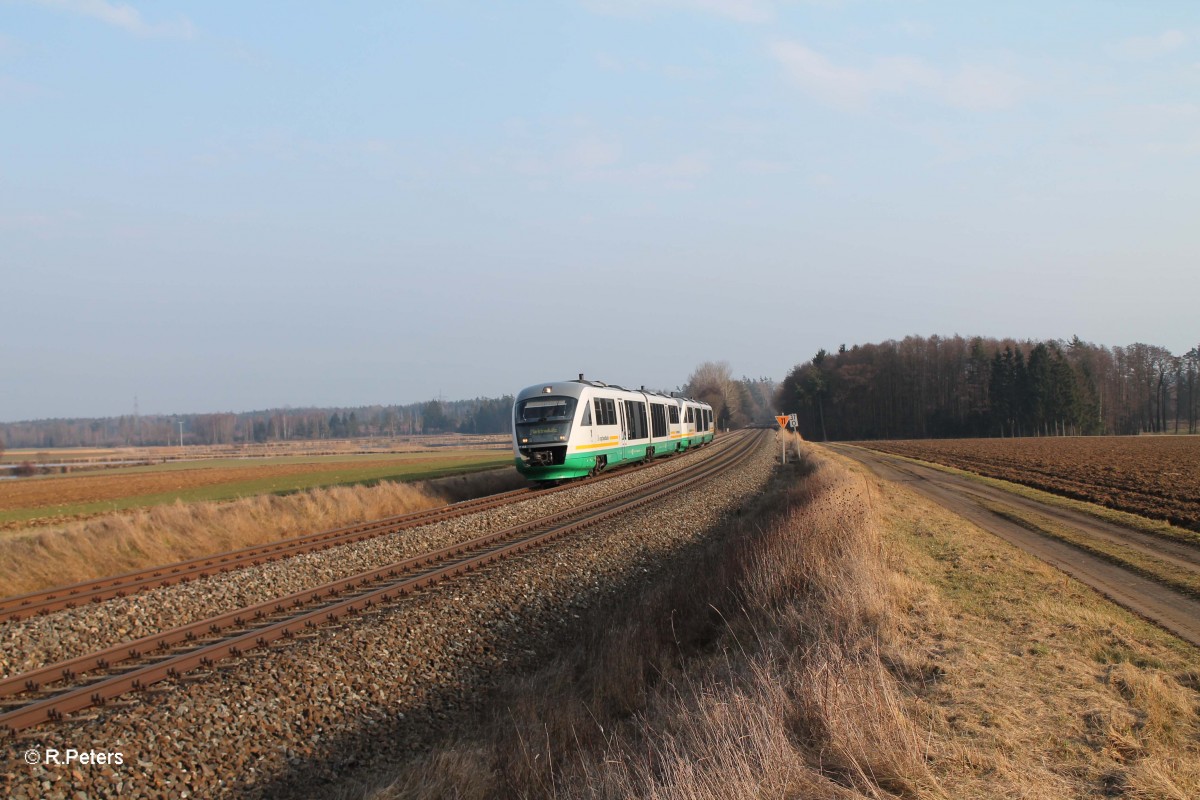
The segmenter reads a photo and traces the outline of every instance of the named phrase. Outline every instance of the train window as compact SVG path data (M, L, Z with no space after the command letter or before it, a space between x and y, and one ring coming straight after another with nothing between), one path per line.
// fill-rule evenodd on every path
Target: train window
M580 426L591 426L592 422L591 403L585 403L583 409L583 414L580 422Z
M667 425L666 406L656 403L651 403L651 425L653 437L667 437Z
M517 404L516 415L516 422L522 422L571 421L576 405L576 399L570 397L540 396L521 401Z
M679 416L679 410L677 406L672 405L667 407L668 411L670 424L679 424L680 421Z
M685 423L691 423L694 421L693 414L693 410L690 406L685 408Z
M595 408L595 425L617 425L617 415L614 400L605 398L597 398L594 400Z

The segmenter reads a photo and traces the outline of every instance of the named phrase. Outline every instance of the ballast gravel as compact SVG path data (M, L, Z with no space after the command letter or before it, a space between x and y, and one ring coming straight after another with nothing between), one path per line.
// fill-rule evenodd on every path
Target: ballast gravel
M514 559L277 646L149 690L66 721L21 732L5 743L10 762L0 776L0 797L25 798L320 796L319 783L368 766L382 757L419 748L429 733L428 722L472 705L503 671L528 663L540 642L568 630L573 616L602 602L629 581L652 576L671 554L699 539L766 486L776 460L769 439L739 468L675 493L652 507L627 513ZM353 545L7 626L2 633L8 669L18 671L160 629L274 597L605 496L708 455L702 451L670 459L650 470ZM121 764L104 763L79 764L78 754L121 753ZM45 764L49 751L78 751L75 764Z
M641 472L552 493L502 507L341 546L110 600L13 622L0 623L0 676L6 677L79 656L233 610L308 589L433 550L606 497L690 465L718 449L711 447L668 459Z

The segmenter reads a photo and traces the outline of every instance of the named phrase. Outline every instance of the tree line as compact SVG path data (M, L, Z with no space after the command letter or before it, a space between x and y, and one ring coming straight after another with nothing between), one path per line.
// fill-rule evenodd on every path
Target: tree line
M404 405L314 408L289 408L239 412L168 415L127 415L99 418L53 419L0 423L0 453L5 444L11 448L167 446L180 444L180 421L184 445L209 445L395 436L454 432L470 434L509 434L514 397L510 396L453 401L432 400ZM678 390L682 394L709 402L714 407L714 417L721 428L739 427L752 422L770 422L773 412L777 385L769 379L733 378L727 362L704 362L692 374L687 384Z
M902 340L840 348L835 354L822 349L811 359L794 367L780 386L775 400L779 409L797 414L801 432L807 438L827 440L951 437L1077 435L1200 432L1200 345L1179 356L1160 346L1137 343L1122 347L1107 347L1074 339L1038 341L973 337L908 336Z
M377 405L349 408L289 408L240 412L168 415L129 415L99 418L53 419L0 423L0 447L21 448L152 446L179 445L181 433L185 445L255 443L409 435L453 432L464 433L509 433L513 396L454 401L433 400L405 405Z

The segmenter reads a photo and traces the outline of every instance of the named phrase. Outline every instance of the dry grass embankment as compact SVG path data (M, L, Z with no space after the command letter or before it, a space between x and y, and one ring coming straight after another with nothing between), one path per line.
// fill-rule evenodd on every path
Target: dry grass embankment
M426 759L402 766L394 784L375 798L456 797L669 797L706 798L806 796L840 798L941 795L924 758L923 730L906 714L903 687L889 672L887 654L904 646L897 638L897 610L874 515L859 482L817 455L814 473L793 485L779 485L705 552L678 568L673 579L593 618L576 643L541 670L508 683L484 732L441 745Z
M904 627L917 653L936 668L936 679L922 684L911 683L913 715L927 720L929 762L943 785L954 798L1024 797L1051 800L1105 796L1186 800L1200 796L1200 651L1116 605L1062 573L908 491L902 484L879 483L891 543L896 545L898 578L913 588Z
M514 488L525 483L510 469L410 483L384 481L372 486L342 486L309 490L284 496L261 495L228 502L182 502L129 512L106 515L0 539L0 596L9 596L278 540L309 533L440 506L450 502Z
M1195 649L1125 612L1088 589L896 484L882 483L845 460L803 444L811 474L768 496L707 551L675 573L675 579L592 618L573 645L536 672L512 680L501 689L489 721L398 768L393 784L371 795L374 800L437 797L671 798L794 797L849 798L1080 798L1107 795L1182 799L1200 796L1200 656Z

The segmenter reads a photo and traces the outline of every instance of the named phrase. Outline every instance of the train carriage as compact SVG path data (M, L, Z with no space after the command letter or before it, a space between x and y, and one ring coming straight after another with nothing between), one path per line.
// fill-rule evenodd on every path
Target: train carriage
M635 390L585 379L581 374L577 380L540 384L523 389L515 399L513 413L514 460L519 472L534 480L547 481L583 477L615 465L665 456L713 441L712 410L706 403L641 389Z

